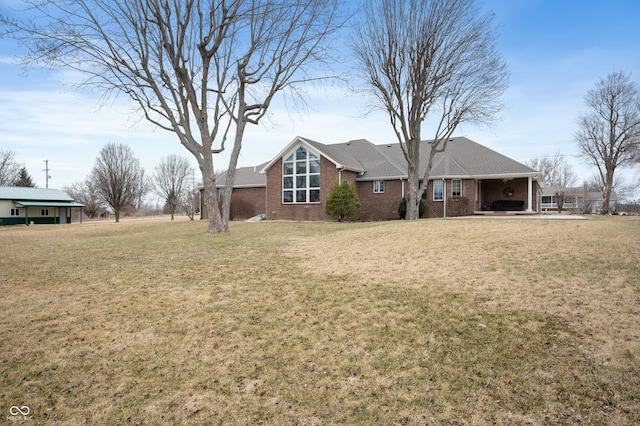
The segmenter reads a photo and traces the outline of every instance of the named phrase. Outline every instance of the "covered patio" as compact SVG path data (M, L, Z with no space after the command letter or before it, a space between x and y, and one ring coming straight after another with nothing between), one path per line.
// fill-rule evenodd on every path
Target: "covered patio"
M25 213L24 223L27 225L34 224L62 224L71 223L71 214L73 208L80 208L80 224L83 220L83 210L84 204L73 202L52 202L30 201L15 201L14 204L18 207L25 207ZM30 214L30 207L32 213Z
M477 179L477 195L479 210L474 211L474 214L479 215L507 214L514 215L528 215L540 213L540 194L541 184L532 176L527 176L523 177L512 177L481 179Z

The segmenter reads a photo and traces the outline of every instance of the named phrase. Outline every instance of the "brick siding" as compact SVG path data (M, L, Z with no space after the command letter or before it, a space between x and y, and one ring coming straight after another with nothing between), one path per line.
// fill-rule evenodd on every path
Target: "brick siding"
M385 181L384 186L384 193L373 193L373 181L365 181L357 182L356 189L361 204L360 208L352 219L367 221L386 220L399 219L398 208L402 198L402 181L398 179Z
M354 221L399 220L398 208L402 198L403 181L399 179L385 181L384 193L373 193L373 181L356 181L358 174L351 171L339 171L334 163L321 156L321 183L319 203L282 203L282 159L278 159L266 172L267 187L235 188L232 195L232 219L242 220L264 213L268 220L330 221L337 220L324 214L324 205L333 185L341 178L355 184L361 207L355 214L344 219ZM447 178L444 197L447 203L447 217L463 214L471 214L486 207L491 208L492 202L500 200L514 200L523 201L523 210L527 209L528 195L528 178L520 178L504 182L498 179L488 180L462 179L462 191L461 198L451 199L452 180ZM444 217L444 201L433 201L433 181L430 181L425 192L427 198L423 198L426 208L424 217ZM533 181L532 192L532 210L539 211L537 206L539 185ZM504 195L504 187L512 187L513 194L510 198ZM201 218L207 218L205 207ZM406 179L404 183L406 192ZM462 202L467 205L457 204Z

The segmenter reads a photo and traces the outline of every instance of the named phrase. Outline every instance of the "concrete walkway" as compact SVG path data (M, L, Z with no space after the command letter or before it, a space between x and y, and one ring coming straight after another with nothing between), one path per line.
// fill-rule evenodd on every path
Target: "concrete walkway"
M469 216L451 217L446 219L474 219L486 220L491 219L506 220L510 219L523 220L583 220L587 219L584 216L571 214L564 215L558 214L539 214L517 215L506 215L499 214L495 215L477 215Z

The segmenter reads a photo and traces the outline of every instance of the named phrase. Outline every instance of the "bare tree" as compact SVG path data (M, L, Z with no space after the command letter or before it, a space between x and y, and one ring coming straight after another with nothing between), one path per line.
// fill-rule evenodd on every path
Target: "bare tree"
M9 149L0 149L0 186L12 186L18 178L20 173L21 167L15 159L15 152Z
M185 211L188 217L193 221L195 216L197 207L195 207L199 205L199 197L200 193L198 189L192 188L188 188L186 192L185 201L184 208L185 206Z
M553 187L560 187L564 188L573 186L576 182L576 176L571 167L566 160L565 156L558 151L552 156L546 156L529 160L524 164L542 173L546 184Z
M187 159L174 154L167 156L167 159L163 158L156 168L153 177L154 187L156 194L164 200L170 211L171 216L171 220L174 220L174 215L178 207L188 195L188 179L190 178L191 168Z
M445 150L450 137L461 123L488 123L501 108L497 100L507 87L508 73L505 63L495 50L495 35L491 28L493 15L482 12L474 0L382 0L366 4L364 21L357 31L354 42L354 51L376 100L376 106L387 112L407 162L408 178L408 197L407 219L417 219L419 215L419 202L428 182L434 156ZM433 140L430 145L426 168L420 177L420 151L423 122L430 119L434 120Z
M96 184L92 179L88 178L83 181L74 183L70 186L64 187L62 190L75 200L85 205L83 209L88 218L96 218L103 206L98 194Z
M585 99L589 111L579 117L576 138L580 149L585 160L597 168L600 180L603 185L603 214L609 213L609 206L610 196L613 188L616 169L632 163L640 151L640 96L636 84L630 80L630 75L624 72L614 72L604 79L600 79L595 88L588 92Z
M143 199L153 188L153 183L151 179L146 175L146 171L142 168L140 170L139 180L137 188L137 192L135 198L135 202L134 206L139 212L143 207Z
M91 177L96 187L97 192L103 201L113 208L116 222L119 222L121 209L129 205L137 204L143 191L141 187L144 182L144 172L140 165L139 161L134 155L130 148L123 144L109 143L103 147L91 173Z
M146 119L161 128L175 133L183 146L195 156L202 174L206 203L209 208L209 232L227 232L231 197L236 166L247 124L257 124L266 114L276 94L289 88L295 96L300 83L319 78L317 65L328 61L329 38L341 25L337 0L193 0L181 1L159 0L28 0L32 7L31 12L37 19L18 21L4 18L0 21L13 30L13 34L31 49L26 62L72 68L88 75L86 83L96 86L107 94L113 92L126 94L136 103ZM232 143L222 207L217 202L213 155L225 152L229 138Z

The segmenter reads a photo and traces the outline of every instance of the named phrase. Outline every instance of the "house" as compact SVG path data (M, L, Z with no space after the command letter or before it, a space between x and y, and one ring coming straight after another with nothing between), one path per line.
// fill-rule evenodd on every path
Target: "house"
M349 219L367 221L397 219L399 203L407 193L407 180L406 161L399 144L376 145L363 139L336 144L325 144L301 137L297 137L270 161L260 166L237 168L232 197L231 209L237 220L263 213L268 220L332 220L324 212L324 204L334 183L347 180L355 185L362 207ZM446 152L436 154L424 198L427 217L444 217L471 214L534 214L540 212L539 192L544 185L541 173L464 137L456 137L449 141ZM421 175L423 175L431 143L426 141L421 144ZM222 173L217 178L218 190L223 190L226 175ZM208 218L206 206L201 205L202 218Z
M268 163L264 163L260 165L249 167L244 167L236 169L234 180L234 189L232 195L232 201L230 215L230 220L239 219L247 219L264 213L266 208L266 175L261 171ZM219 196L222 197L226 180L226 170L216 176ZM204 206L204 197L201 193L201 219L207 218L207 210Z
M56 189L48 189L25 187L0 187L0 225L31 224L58 224L71 223L71 212L73 208L79 208L82 223L82 209L84 205L76 202L68 195Z
M542 191L541 207L543 211L553 210L557 210L557 197L559 193L564 195L563 209L584 213L598 212L602 210L603 202L603 197L602 192L596 191L588 191L583 187L544 187ZM609 211L615 211L617 207L617 194L613 190L610 195L609 206Z

